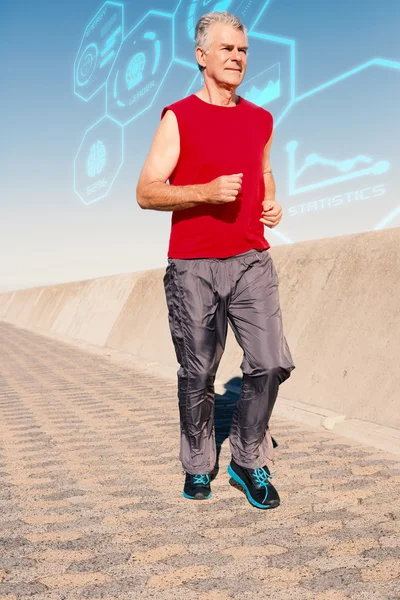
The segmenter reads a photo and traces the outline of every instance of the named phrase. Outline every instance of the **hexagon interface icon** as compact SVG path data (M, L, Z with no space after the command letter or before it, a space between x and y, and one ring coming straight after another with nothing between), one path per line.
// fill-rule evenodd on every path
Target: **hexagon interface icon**
M87 102L106 82L123 39L123 5L112 2L106 2L86 28L75 62L74 71L74 91L81 98Z
M125 125L140 115L151 106L169 70L172 60L172 42L173 22L172 15L151 10L126 37L119 52L107 84L107 114L121 125Z
M86 205L92 203L107 195L122 165L124 157L123 142L123 128L107 117L104 117L86 131L77 154L74 165L75 192Z
M189 63L196 68L194 36L195 38L195 27L197 22L201 16L209 12L217 12L228 11L238 16L249 30L254 20L263 8L264 3L259 0L181 0L175 13L175 30L179 34L175 36L174 45L174 57L180 61Z

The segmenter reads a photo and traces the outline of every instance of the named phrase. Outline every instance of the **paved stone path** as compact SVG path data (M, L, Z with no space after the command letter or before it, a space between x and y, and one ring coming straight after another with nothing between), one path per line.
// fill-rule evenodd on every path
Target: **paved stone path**
M178 429L175 384L168 380L144 374L72 346L0 323L0 599L74 600L82 598L127 599L180 599L225 600L231 598L289 600L400 599L400 458L339 438L333 433L313 429L285 420L273 419L272 432L278 443L275 482L282 496L282 507L268 512L252 508L239 490L230 485L226 469L229 460L227 440L222 447L219 474L213 485L213 500L202 502L186 501L181 495L183 477L177 457ZM219 442L224 442L234 399L228 394L218 397L217 422Z

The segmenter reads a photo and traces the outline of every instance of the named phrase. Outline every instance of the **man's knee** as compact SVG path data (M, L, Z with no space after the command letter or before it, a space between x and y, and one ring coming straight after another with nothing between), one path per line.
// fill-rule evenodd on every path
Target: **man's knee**
M184 369L180 369L180 377L186 379L188 384L192 390L197 389L199 390L204 389L214 382L215 376L214 368L212 364L203 363L201 364L192 365L189 367Z
M265 361L258 361L251 365L247 365L243 369L243 373L245 377L252 378L258 378L266 380L277 381L278 385L282 383L287 379L288 379L293 368L292 366L271 366Z

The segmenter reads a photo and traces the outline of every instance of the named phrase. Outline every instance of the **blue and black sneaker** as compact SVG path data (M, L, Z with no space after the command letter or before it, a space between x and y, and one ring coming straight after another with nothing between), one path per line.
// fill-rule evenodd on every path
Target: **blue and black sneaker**
M184 487L183 494L185 498L197 500L202 500L211 498L210 476L197 474L193 475L186 472L186 477Z
M280 502L279 494L269 480L273 477L270 472L267 466L260 468L252 469L241 467L232 459L228 468L228 472L232 479L239 484L243 488L250 503L257 508L264 509L275 508L279 506Z

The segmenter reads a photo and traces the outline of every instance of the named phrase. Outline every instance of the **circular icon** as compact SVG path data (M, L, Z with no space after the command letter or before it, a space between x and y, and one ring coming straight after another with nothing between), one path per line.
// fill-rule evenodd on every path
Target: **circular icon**
M77 82L79 86L83 86L87 84L92 76L95 70L97 64L98 56L98 50L96 44L92 43L85 49L81 56L77 69Z
M100 140L95 143L91 147L89 155L87 164L87 168L88 176L93 177L100 174L105 167L106 157L106 149L104 144Z
M141 48L133 54L130 52L125 64L118 69L115 75L113 87L113 96L118 106L123 107L133 104L146 96L156 84L155 80L151 81L152 76L155 75L159 65L161 54L161 43L154 32L145 32L138 41L136 38L128 47L129 49L137 45ZM143 88L130 93L135 88L143 81Z
M388 161L384 160L378 162L373 165L372 169L372 173L375 174L382 174L389 170L390 164Z

